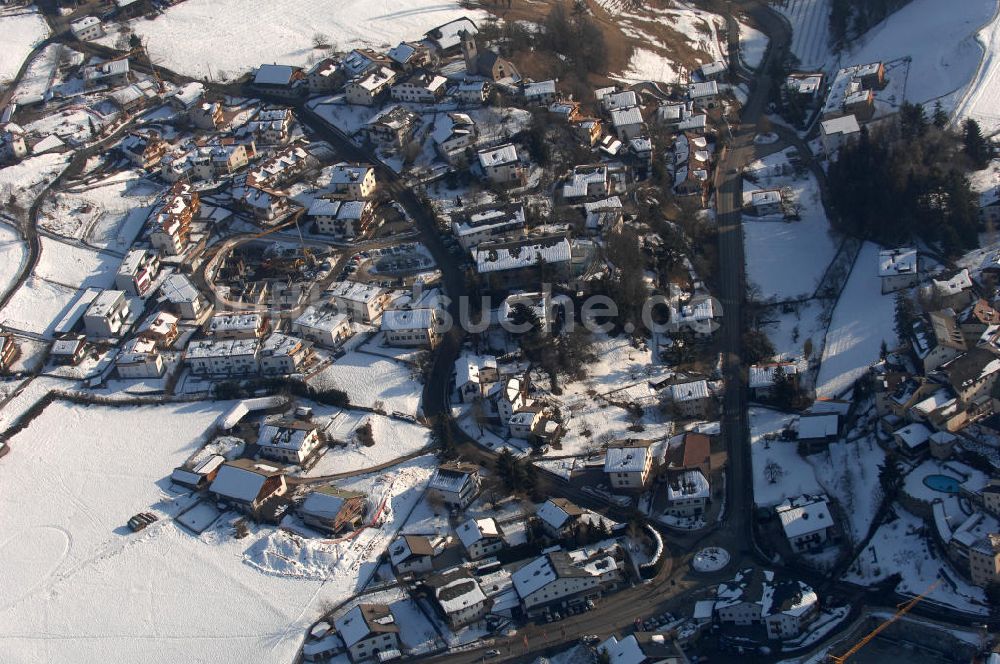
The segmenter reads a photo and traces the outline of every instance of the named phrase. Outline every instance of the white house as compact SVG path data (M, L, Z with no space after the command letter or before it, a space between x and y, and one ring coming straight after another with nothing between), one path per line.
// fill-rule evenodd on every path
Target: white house
M388 551L390 560L397 575L410 574L422 574L432 571L434 558L442 551L446 543L446 539L437 535L400 535L390 546Z
M278 461L295 464L301 464L322 446L322 428L315 422L295 419L267 418L260 423L257 441L261 456Z
M720 94L718 84L715 80L706 82L692 83L688 86L688 98L696 108L714 108L718 102Z
M516 149L513 144L508 143L497 147L479 150L477 154L480 167L486 179L491 183L504 184L519 181L522 175L522 169Z
M478 134L475 123L467 113L451 112L437 117L431 135L437 154L449 164L456 164L464 157L466 149L474 145Z
M442 332L439 328L438 310L434 308L404 308L402 309L391 309L384 311L381 322L381 329L384 333L385 343L392 346L409 347L435 348L442 338Z
M833 522L825 496L801 496L785 500L774 508L793 552L798 553L820 549L829 540Z
M279 375L297 374L313 355L312 343L293 336L280 333L273 333L263 341L260 348L259 359L261 372L265 374Z
M481 486L481 479L479 473L479 467L474 464L457 462L449 462L438 467L428 486L428 492L438 500L452 508L464 509L478 496Z
M377 320L383 313L385 306L389 300L389 294L382 288L374 285L351 281L334 282L325 294L332 299L338 311L347 314L355 322L370 324Z
M471 560L476 560L496 553L503 549L505 545L502 531L497 523L492 517L477 519L470 519L457 527L457 534Z
M273 499L287 493L287 485L284 476L279 469L269 464L248 459L238 459L223 464L208 489L216 498L249 515L257 517L262 509Z
M476 81L462 81L455 89L454 95L460 103L471 105L483 105L489 97L492 87L490 83L486 81L474 80Z
M102 37L105 33L101 20L95 16L85 16L70 23L70 29L76 39L83 41L88 41Z
M260 369L260 340L253 338L248 339L204 340L193 341L187 346L186 361L192 373L203 375L246 375L258 373Z
M334 348L339 346L352 335L350 320L346 314L331 311L311 306L306 309L292 322L292 333L311 341L319 345Z
M400 629L387 605L359 604L335 621L335 626L349 653L351 661L355 663L379 659L379 654L394 651L398 652L400 647L399 633Z
M513 584L525 610L529 615L536 614L546 607L582 604L589 598L599 596L603 590L620 582L622 578L622 570L618 561L607 552L599 551L591 555L580 552L555 551L540 556L512 573Z
M341 199L354 200L366 200L374 194L377 184L374 168L370 165L339 163L334 166L331 173L329 188L333 197Z
M878 273L881 280L881 290L883 294L917 286L920 278L918 256L916 248L898 248L879 251Z
M397 101L432 104L443 98L446 90L447 78L425 71L417 71L404 80L395 84L391 88L391 98Z
M750 571L741 573L734 582L718 584L717 597L713 610L720 623L744 626L764 624L769 639L789 639L801 635L819 615L819 598L813 589L803 582L790 579L777 579L772 571L757 572Z
M608 478L612 491L619 492L626 492L641 491L646 485L649 479L652 468L653 456L647 447L623 446L608 448L606 452L604 471Z
M627 141L645 134L647 130L645 124L640 108L636 106L624 108L615 109L610 112L612 124L619 139L623 141Z
M551 79L549 80L525 83L522 88L522 94L526 103L530 105L539 105L546 106L555 101L558 95L556 84L557 80Z
M670 394L670 399L674 409L681 418L700 418L708 415L712 404L712 395L706 380L702 379L686 382L677 382L669 386Z
M130 314L129 304L124 291L118 290L103 290L90 304L84 314L83 319L85 330L88 337L102 339L121 336L125 332Z
M187 320L198 320L207 312L211 310L211 305L208 301L192 283L186 275L175 273L166 278L160 288L159 292L175 309L180 317Z
M821 121L820 126L820 136L824 151L828 155L832 155L844 145L860 137L860 127L856 117L852 114Z
M160 259L156 253L145 249L131 249L126 255L121 264L115 278L115 287L131 295L143 297L148 293L157 277L160 267Z
M160 378L164 372L164 365L162 356L155 342L147 339L135 338L125 343L115 360L115 367L119 376L124 379Z
M483 591L477 579L465 568L457 568L429 578L424 582L433 592L438 607L452 629L458 629L481 620L494 603Z
M350 104L372 106L386 94L397 78L396 72L387 67L381 66L376 69L349 81L345 87L346 100Z
M507 205L478 207L453 214L452 219L452 231L459 243L465 250L470 251L484 241L517 231L523 228L525 224L525 212L522 204L512 203Z
M672 477L667 486L667 505L665 513L677 517L700 517L705 513L707 505L710 499L710 486L708 480L700 470L693 469L681 472Z

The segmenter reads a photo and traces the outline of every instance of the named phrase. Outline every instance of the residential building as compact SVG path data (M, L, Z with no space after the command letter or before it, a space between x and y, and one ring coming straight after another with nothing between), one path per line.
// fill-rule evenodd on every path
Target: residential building
M508 241L484 242L471 251L476 271L493 291L532 286L537 287L538 283L555 282L568 277L571 271L572 247L569 240L563 235L550 235L529 237Z
M128 58L122 58L84 67L81 74L86 90L98 88L113 88L129 84L130 78L130 64Z
M990 533L985 537L978 539L969 549L969 570L972 583L981 587L985 587L1000 583L1000 534Z
M836 441L839 436L839 416L835 413L804 414L799 418L798 429L798 439L800 450L805 454L811 454L826 450L829 444Z
M516 202L504 205L490 205L471 208L457 212L452 215L452 231L459 243L465 250L470 251L485 241L516 233L525 227L525 211L523 205Z
M684 382L675 382L669 386L670 394L670 401L674 410L680 418L690 419L703 418L710 414L713 403L713 397L707 381L702 379Z
M487 597L481 588L477 579L465 568L456 568L446 572L428 577L424 582L424 586L431 591L436 607L452 629L458 629L477 622L484 618L493 604L493 600Z
M275 332L268 336L261 344L259 358L261 372L268 375L288 375L298 373L309 363L313 356L312 343L290 335Z
M201 319L205 314L211 310L211 304L192 283L186 275L176 273L167 277L160 287L160 295L170 303L177 315L186 320L196 321Z
M428 492L438 500L448 507L456 509L465 509L479 494L481 487L481 479L479 473L479 468L476 464L464 463L455 461L443 464L438 467L428 486Z
M543 531L552 538L558 539L571 535L579 523L586 520L582 517L590 513L564 498L550 498L536 510L536 516L542 525Z
M337 239L343 241L367 235L371 231L372 225L376 220L371 200L336 200L321 198L316 198L308 208L307 215L316 225L316 232L332 236Z
M634 138L646 135L648 131L639 106L631 107L616 109L610 111L612 125L619 139L626 142Z
M387 51L387 57L400 68L405 72L409 72L419 68L423 68L435 63L436 59L431 53L431 49L426 43L416 42L408 42L404 41Z
M919 456L926 452L929 446L929 441L932 432L928 427L921 423L911 423L893 432L893 438L896 448L903 456L912 458Z
M239 459L223 464L208 489L217 499L254 518L260 518L265 509L274 499L284 495L288 491L284 475L274 466L248 459Z
M190 227L192 221L201 209L199 193L193 189L189 183L177 182L165 193L150 215L147 221L150 242L161 254L171 256L183 255L190 241Z
M611 193L612 186L607 165L603 164L576 165L565 181L562 188L562 196L569 202L574 202L585 198L606 197Z
M968 352L942 365L938 371L952 388L961 403L968 404L985 395L990 395L995 384L1000 376L1000 359L988 350L981 348L973 348Z
M717 81L723 78L728 71L728 67L725 61L721 60L717 60L699 66L696 71L704 81Z
M323 94L332 92L344 83L344 73L337 61L331 58L325 58L315 63L306 73L306 79L310 94Z
M458 536L470 560L475 560L492 555L502 550L505 546L502 530L495 520L491 517L476 519L469 519L456 528Z
M131 249L126 255L121 264L115 278L115 287L131 295L141 297L146 295L151 289L159 273L160 265L159 256L154 252L144 249Z
M186 350L186 361L192 373L203 375L246 375L255 374L260 371L260 340L254 339L206 340L191 341Z
M417 70L405 79L391 86L391 96L393 100L404 102L434 104L442 99L446 91L447 78L425 70Z
M444 334L440 328L441 321L439 317L437 308L403 308L384 310L381 322L381 329L384 334L385 343L392 346L430 348L435 348Z
M391 149L400 150L410 143L421 121L420 116L404 107L397 105L388 107L371 118L365 126L365 134L369 141L377 145Z
M525 611L529 616L538 614L550 608L580 605L620 583L622 579L622 568L617 559L608 552L602 550L589 555L575 555L562 551L555 551L542 555L512 573L513 584Z
M558 100L557 81L553 79L535 82L529 82L522 84L521 91L525 101L528 105L547 106Z
M175 468L170 477L171 482L197 491L207 489L217 476L219 470L226 460L223 455L213 454L198 462L192 467L186 465Z
M717 82L713 80L708 82L691 83L688 87L688 100L692 103L695 108L705 108L709 109L713 108L718 104L720 97L719 87Z
M351 661L355 663L379 660L379 655L399 650L400 646L399 634L400 630L388 606L372 604L359 604L335 621L335 626L348 651Z
M327 534L335 536L354 531L362 526L366 505L366 496L362 493L343 490L334 486L324 485L310 491L296 511L302 519L305 525Z
M247 313L221 312L212 316L207 323L205 329L206 333L216 339L262 339L267 333L270 326L268 317L258 313Z
M825 120L820 123L820 137L826 155L832 155L842 147L860 138L860 128L857 119L854 115L845 115L840 117Z
M499 381L496 358L492 356L469 355L464 353L455 361L455 387L460 402L467 403L483 399L487 394L490 387Z
M380 66L373 70L357 77L348 82L345 87L346 100L350 104L373 106L388 95L390 88L397 79L396 73L391 69L385 66Z
M435 557L441 553L447 540L439 535L400 535L389 548L389 558L397 575L416 574L424 574L433 571Z
M260 110L240 131L240 135L253 138L254 142L270 145L284 144L291 138L293 125L295 120L293 111L288 108L267 108Z
M124 379L160 378L163 374L165 369L162 356L155 342L150 340L137 337L126 342L123 346L121 352L115 357L115 368L119 376Z
M497 184L507 184L519 182L523 175L523 168L520 162L516 148L513 144L508 143L492 148L482 149L477 152L478 162L484 176L489 182Z
M678 645L677 640L661 632L647 632L637 631L630 635L619 639L613 635L595 647L597 652L607 652L611 663L616 664L686 664L690 661Z
M803 496L787 499L775 508L784 533L794 554L820 550L830 539L834 525L826 497L821 496Z
M191 122L195 127L211 131L217 130L221 128L225 122L222 104L217 101L212 102L203 102L193 108L188 112L188 116Z
M75 38L81 41L88 41L102 37L105 33L101 20L95 16L86 16L70 22L70 29Z
M263 64L256 71L251 85L258 91L270 96L291 99L299 98L307 92L308 86L305 73L300 67L272 64Z
M776 577L774 571L742 571L734 582L718 584L717 597L713 611L721 625L734 625L738 627L763 627L763 636L768 639L788 639L800 636L819 615L819 598L813 589L802 581Z
M49 356L52 362L57 365L72 366L78 365L84 358L87 355L88 347L85 336L81 335L66 334L56 338L50 350Z
M437 116L431 135L437 154L449 164L456 165L465 160L467 150L475 145L478 134L475 123L467 113L451 112Z
M455 96L460 103L467 105L474 105L478 106L484 104L490 96L492 91L492 85L487 81L472 80L459 83L455 90Z
M374 168L369 165L341 163L333 167L329 184L330 195L334 198L352 200L366 200L372 197L375 192L377 184Z
M917 250L913 248L900 248L879 251L879 274L883 294L889 293L908 288L918 285L920 277Z
M331 348L339 347L342 343L352 335L350 320L346 314L310 306L297 318L292 323L292 333L319 345Z
M334 282L326 292L327 297L331 298L339 312L347 314L353 322L371 324L380 318L386 305L389 301L389 294L383 289L374 285L351 281L344 281L340 282Z
M125 292L120 290L104 290L91 302L83 316L84 327L88 338L105 339L122 336L127 330L130 313L129 303Z
M157 166L167 151L169 145L153 132L148 132L143 134L132 132L123 139L119 146L122 154L134 164L142 169L151 170Z
M666 490L667 498L666 507L664 513L671 516L685 518L699 518L703 516L710 500L710 483L700 470L693 469L671 474Z
M653 456L649 451L648 446L624 446L609 447L606 452L604 471L613 492L640 492L647 486L652 470Z
M764 190L756 190L744 195L744 200L748 200L744 208L747 213L758 217L762 217L783 214L784 207L782 194L780 189L766 189Z
M792 381L793 385L797 380L798 368L795 362L779 362L759 365L753 365L749 367L749 373L748 386L755 398L769 398L773 393L774 388L779 377L783 380Z

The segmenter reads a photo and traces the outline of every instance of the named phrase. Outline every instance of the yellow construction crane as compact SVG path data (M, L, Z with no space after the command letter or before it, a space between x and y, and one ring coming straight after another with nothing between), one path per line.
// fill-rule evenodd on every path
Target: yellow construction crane
M887 628L906 614L917 604L921 601L941 583L940 579L928 587L924 592L905 603L898 605L896 613L887 620L880 624L857 643L842 655L838 655L828 654L827 661L836 664L842 664L855 654Z

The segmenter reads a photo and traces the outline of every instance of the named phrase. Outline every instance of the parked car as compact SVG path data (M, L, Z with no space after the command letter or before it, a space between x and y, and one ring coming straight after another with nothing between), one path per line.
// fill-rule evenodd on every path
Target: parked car
M134 532L139 532L158 520L158 517L154 514L148 512L144 512L135 515L129 519L128 524L129 528Z

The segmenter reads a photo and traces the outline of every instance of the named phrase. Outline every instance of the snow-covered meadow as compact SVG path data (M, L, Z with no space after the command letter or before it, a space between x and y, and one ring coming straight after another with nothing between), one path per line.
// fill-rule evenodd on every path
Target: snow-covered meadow
M428 30L463 16L480 19L485 13L461 9L457 0L403 0L394 2L365 0L284 0L250 6L243 0L188 0L171 7L152 22L141 18L130 25L147 45L154 60L171 69L196 77L233 78L263 63L306 65L311 58L322 57L324 51L313 48L313 35L324 34L340 50L366 46L382 48L396 45L399 41L419 39ZM117 36L113 34L105 38L113 43ZM205 25L213 27L210 34L205 33Z
M894 295L882 295L878 267L878 254L881 248L867 241L859 253L850 276L833 313L832 321L826 337L816 389L817 395L823 397L837 396L850 388L854 381L864 373L872 363L878 360L883 340L890 347L895 346L894 315Z
M36 44L46 38L49 32L47 24L35 7L28 7L9 10L0 15L0 33L2 37L3 47L0 51L0 86L4 85L9 81L14 79L22 64Z
M192 500L168 485L169 472L196 450L228 403L180 404L135 408L85 407L56 402L11 441L11 452L0 467L0 552L5 562L0 572L0 584L6 589L0 602L0 632L5 662L68 661L87 663L113 659L150 662L211 661L273 662L293 660L302 634L324 607L348 598L374 572L375 560L416 505L435 464L433 457L418 459L375 476L363 476L345 483L346 488L381 492L389 500L385 527L365 531L355 542L324 558L322 544L267 528L252 527L247 538L235 539L231 513L224 515L197 537L172 522L171 517ZM140 534L130 534L124 524L135 512L153 509L162 518Z

